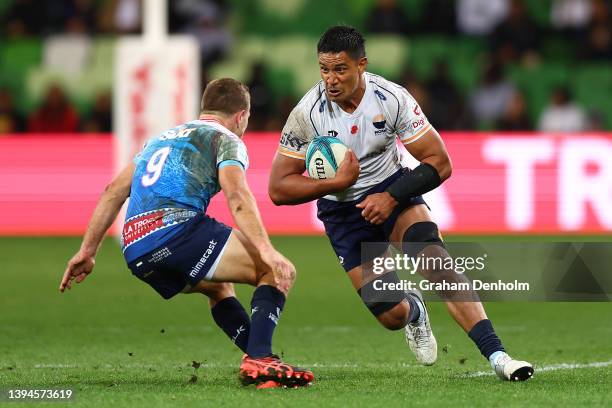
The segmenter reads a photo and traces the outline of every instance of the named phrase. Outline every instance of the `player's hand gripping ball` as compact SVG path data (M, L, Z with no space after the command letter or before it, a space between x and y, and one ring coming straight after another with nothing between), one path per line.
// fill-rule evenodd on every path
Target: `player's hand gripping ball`
M316 179L330 179L335 177L337 171L345 157L348 147L336 138L327 136L319 136L314 138L308 147L306 154L306 167L309 177Z

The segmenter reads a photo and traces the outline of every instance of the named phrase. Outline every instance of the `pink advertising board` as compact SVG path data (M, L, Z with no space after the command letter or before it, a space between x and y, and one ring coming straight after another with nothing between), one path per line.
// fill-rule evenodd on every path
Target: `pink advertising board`
M453 175L443 186L426 196L435 218L445 233L612 233L612 134L598 133L569 135L535 134L460 133L444 132L443 136L453 162ZM83 232L100 193L114 174L113 139L111 135L4 135L0 142L0 235L77 235ZM245 138L251 161L248 178L269 231L278 234L322 234L322 227L316 218L316 205L312 203L296 206L277 207L269 199L267 189L269 169L275 154L279 135L275 133L249 133ZM232 224L223 196L219 194L212 201L208 213L220 220Z

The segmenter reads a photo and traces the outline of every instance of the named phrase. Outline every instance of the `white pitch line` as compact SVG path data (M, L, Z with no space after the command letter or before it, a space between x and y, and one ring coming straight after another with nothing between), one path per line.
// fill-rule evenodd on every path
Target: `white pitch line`
M535 373L562 370L605 367L612 365L612 360L610 361L599 362L585 363L562 363L546 366L535 367ZM491 371L480 371L477 372L466 374L460 377L471 378L485 376L491 376L496 374Z
M313 363L300 363L300 365L312 368L335 369L352 369L368 368L372 369L381 368L397 368L426 369L425 367L419 365L404 363L399 364L357 363L340 362L336 363L325 363L315 362ZM545 366L535 366L536 373L552 371L589 368L596 368L612 366L612 360L608 361L587 363L562 363ZM102 369L159 369L190 368L190 364L165 366L161 365L149 364L129 363L116 365L106 364L100 364L98 367ZM32 368L41 369L59 369L92 368L95 366L83 366L75 364L50 364L37 364ZM495 375L493 371L479 371L458 376L464 378L471 378ZM235 364L226 364L214 363L202 363L201 368L236 368Z

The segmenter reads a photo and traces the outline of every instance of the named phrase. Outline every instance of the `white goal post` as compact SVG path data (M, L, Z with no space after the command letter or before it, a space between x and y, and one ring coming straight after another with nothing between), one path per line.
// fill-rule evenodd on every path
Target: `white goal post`
M115 173L125 167L148 139L166 129L197 118L201 93L200 58L199 47L196 40L190 36L168 35L167 26L167 0L146 0L141 3L143 8L143 36L123 36L117 42L115 54L113 110L113 127L115 151L114 160ZM117 235L121 230L124 216L120 216L113 229Z

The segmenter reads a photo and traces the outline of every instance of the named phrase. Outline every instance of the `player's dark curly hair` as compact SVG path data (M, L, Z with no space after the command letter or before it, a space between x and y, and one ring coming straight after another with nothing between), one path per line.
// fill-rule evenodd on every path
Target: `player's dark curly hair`
M360 32L353 27L342 25L334 26L326 30L321 37L317 46L317 53L338 53L344 51L353 59L356 60L365 57L365 40Z

